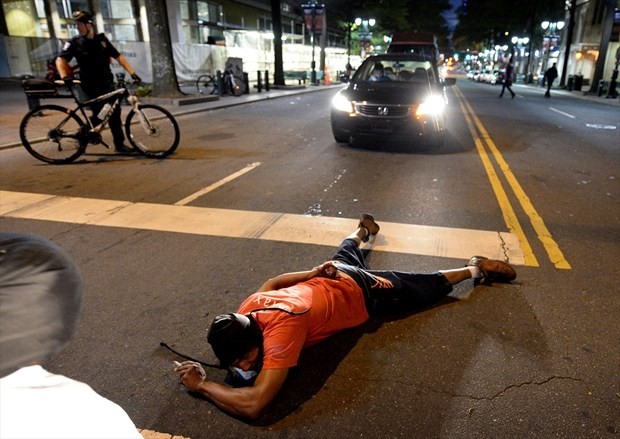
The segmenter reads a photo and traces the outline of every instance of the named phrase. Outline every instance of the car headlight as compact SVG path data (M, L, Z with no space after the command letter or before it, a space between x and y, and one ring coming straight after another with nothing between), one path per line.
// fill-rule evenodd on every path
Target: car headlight
M349 114L354 112L353 105L351 101L341 93L337 93L335 97L333 98L332 103L333 108L337 110L349 113Z
M419 105L416 111L416 116L421 116L438 115L442 114L444 110L446 105L445 101L442 96L436 95L432 95Z

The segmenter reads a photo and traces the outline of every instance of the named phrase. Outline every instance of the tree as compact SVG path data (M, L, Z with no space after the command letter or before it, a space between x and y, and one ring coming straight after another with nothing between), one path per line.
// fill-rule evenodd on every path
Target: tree
M166 4L165 0L145 0L145 6L149 12L148 27L149 31L152 62L153 82L153 94L162 97L180 97L184 95L180 90L175 69Z
M557 21L563 18L564 0L548 0L544 2L537 0L524 0L509 2L499 2L495 0L468 0L467 5L461 7L457 10L458 22L454 35L455 46L461 49L472 48L492 44L509 44L510 36L517 34L530 37L531 41L542 36L540 24L543 20Z
M281 0L270 0L271 6L272 23L274 38L274 85L285 85L283 70L282 40L282 31L281 8Z
M343 29L347 29L347 23L352 23L357 17L364 18L374 18L377 23L373 29L373 33L377 35L385 34L390 35L397 31L414 32L427 32L435 34L445 45L449 32L444 15L451 7L449 0L324 0L328 12L328 26L333 27L335 22L340 22Z

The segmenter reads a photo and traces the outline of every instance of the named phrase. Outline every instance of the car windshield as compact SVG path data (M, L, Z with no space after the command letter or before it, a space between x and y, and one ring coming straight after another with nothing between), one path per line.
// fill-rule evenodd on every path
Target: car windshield
M431 62L423 60L400 60L378 59L376 60L367 60L360 68L354 80L357 82L411 82L430 83L432 84L436 82L435 74Z

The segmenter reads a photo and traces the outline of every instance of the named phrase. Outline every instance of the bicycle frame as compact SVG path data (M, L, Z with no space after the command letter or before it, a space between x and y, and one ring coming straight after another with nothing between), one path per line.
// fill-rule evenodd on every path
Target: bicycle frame
M90 128L89 132L94 133L100 133L106 125L113 113L120 104L122 98L129 94L127 88L123 87L92 99L84 101L80 101L72 86L75 85L79 85L81 81L74 80L68 89L77 107L70 111L73 113L80 113L86 121ZM101 102L111 102L111 109L100 123L96 125L94 125L91 119L87 114L85 108L92 108L92 104L100 103ZM56 80L56 84L64 84L63 80Z

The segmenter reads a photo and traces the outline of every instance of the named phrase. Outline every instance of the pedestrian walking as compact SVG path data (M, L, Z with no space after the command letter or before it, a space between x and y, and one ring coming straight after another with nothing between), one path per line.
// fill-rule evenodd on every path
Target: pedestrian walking
M82 90L88 99L92 99L114 90L114 79L110 66L110 58L115 58L119 63L131 76L136 82L141 80L130 65L126 58L113 46L103 33L95 34L94 17L89 12L77 10L72 16L78 27L79 35L75 37L65 44L61 53L56 59L56 66L62 79L71 77L70 61L75 57L80 68L80 78ZM108 122L113 136L116 152L129 153L134 152L133 148L126 146L121 119L121 109L118 105ZM100 103L92 106L93 116L97 116L104 104Z
M511 94L513 100L515 95L511 88L513 80L514 68L512 64L512 59L511 57L506 66L505 72L502 84L502 89L500 93L499 97L502 98L505 90L507 89Z
M341 331L363 324L385 304L396 305L400 308L425 306L435 303L450 293L454 285L471 278L502 282L508 282L516 278L515 270L505 262L474 255L464 267L426 274L400 271L370 270L365 261L360 245L377 235L380 229L371 214L362 214L357 230L344 239L333 258L307 271L282 274L266 281L258 290L243 302L236 312L216 316L209 329L207 339L223 368L235 368L242 374L255 376L243 387L231 387L208 380L203 366L193 361L185 361L175 368L181 382L189 391L200 395L230 414L254 419L264 412L284 384L290 368L297 365L301 351Z
M550 90L554 81L558 76L558 72L556 67L556 63L553 63L552 67L551 67L545 72L544 77L546 82L547 88L546 92L544 96L547 98L551 98L550 91Z

